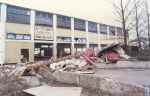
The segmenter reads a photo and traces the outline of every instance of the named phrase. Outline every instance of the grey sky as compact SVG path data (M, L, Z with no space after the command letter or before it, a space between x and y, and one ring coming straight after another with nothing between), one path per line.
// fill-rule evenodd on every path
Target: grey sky
M114 25L114 18L112 12L113 11L112 4L111 0L0 0L1 2L5 2L8 3L22 6L31 8L36 9L46 10L50 12L58 13L70 16L77 17L81 18L86 19L92 20L97 22L109 24ZM115 25L119 25L117 24L115 23Z

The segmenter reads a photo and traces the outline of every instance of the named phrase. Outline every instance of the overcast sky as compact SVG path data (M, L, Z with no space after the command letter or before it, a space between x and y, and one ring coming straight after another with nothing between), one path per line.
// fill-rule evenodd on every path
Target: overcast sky
M3 2L18 5L26 7L35 9L46 10L50 12L58 13L70 16L77 17L85 19L92 20L97 22L109 24L114 25L119 25L116 23L114 23L114 17L112 12L113 10L112 4L111 0L0 0L0 2Z

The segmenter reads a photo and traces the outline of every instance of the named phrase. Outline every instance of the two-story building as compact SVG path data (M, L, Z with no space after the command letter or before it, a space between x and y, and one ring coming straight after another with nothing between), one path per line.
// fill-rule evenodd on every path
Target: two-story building
M61 57L69 54L73 54L77 52L82 52L86 48L95 48L99 47L100 48L109 44L114 43L121 42L123 41L123 37L122 30L120 27L110 25L102 24L98 22L95 22L79 18L68 16L66 16L59 14L49 12L45 12L40 10L30 9L12 5L1 3L0 6L0 59L0 63L15 63L22 62L22 58L27 58L25 59L29 62L34 62L35 60L39 60L48 59L52 57Z

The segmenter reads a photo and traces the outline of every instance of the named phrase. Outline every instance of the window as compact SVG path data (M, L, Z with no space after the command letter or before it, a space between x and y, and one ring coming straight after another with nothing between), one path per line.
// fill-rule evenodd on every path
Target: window
M117 35L119 36L123 36L122 28L117 28Z
M103 34L107 34L107 25L101 24L100 25L100 33Z
M90 32L97 33L97 23L93 22L88 22L88 31Z
M74 29L76 30L85 31L86 30L85 26L86 28L85 24L85 21L80 19L74 19Z
M115 35L115 27L110 26L109 29L109 34L111 35Z
M70 29L71 27L71 18L66 16L58 15L57 16L57 27L61 28L65 28Z
M23 8L12 6L8 6L7 11L7 22L16 23L26 24L30 24L30 10Z
M39 25L52 26L53 24L53 15L45 12L36 12L35 23L35 24Z

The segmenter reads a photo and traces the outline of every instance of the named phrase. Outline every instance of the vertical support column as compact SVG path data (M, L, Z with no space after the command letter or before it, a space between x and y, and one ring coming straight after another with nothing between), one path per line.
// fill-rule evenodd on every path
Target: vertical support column
M98 37L98 46L99 50L101 47L101 43L100 40L101 42L100 33L100 25L98 23L97 25Z
M72 39L71 42L72 40L71 45L71 53L74 57L75 50L74 46L75 42L74 37L74 18L71 18L71 37Z
M35 25L35 11L33 10L31 10L31 13L30 17L31 15L30 20L30 29L31 35L32 49L32 53L33 51L32 56L33 54L32 59L32 63L34 60L34 39Z
M53 55L54 59L57 59L57 33L56 35L57 29L57 15L55 14L53 14L53 36L54 34L53 39L54 37L53 44Z
M6 44L5 46L6 41L5 43L6 35L6 18L7 14L6 16L7 12L7 5L5 4L1 4L1 6L0 11L1 9L0 13L1 11L0 16L1 14L0 19L0 64L4 64L5 63L6 55L5 50L6 52L5 48Z
M109 43L110 39L109 41L110 37L110 33L109 26L107 26L107 44L109 44Z
M31 38L32 42L34 42L34 38L35 26L35 11L33 10L31 10L31 17L30 22L31 26L30 24L31 30L30 29L31 32Z
M89 38L88 25L88 21L86 21L86 40L87 38L86 48L89 48Z
M116 26L115 28L115 43L118 43L117 35L117 31L118 31Z

